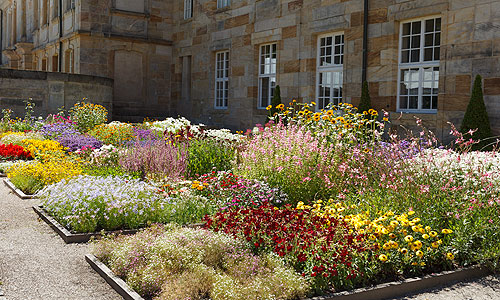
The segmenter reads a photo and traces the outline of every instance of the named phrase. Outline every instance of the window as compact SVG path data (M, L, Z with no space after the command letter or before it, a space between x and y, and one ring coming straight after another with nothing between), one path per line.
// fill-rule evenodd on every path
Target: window
M223 8L229 6L230 4L230 0L217 0L217 8L220 9L218 8Z
M65 51L65 72L68 73L74 73L74 54L73 49L69 49Z
M193 14L193 0L184 0L184 19L188 19L192 18Z
M65 0L64 2L64 6L63 11L65 11L66 12L75 8L75 0Z
M48 0L42 0L42 25L48 24L49 23L48 8L49 5Z
M227 108L228 104L228 85L229 81L228 77L229 69L229 51L216 52L215 75L215 108Z
M277 44L268 44L260 47L259 77L259 97L258 108L265 108L269 105L274 94L276 83L276 75L277 53Z
M58 55L53 55L52 58L52 67L51 71L54 72L58 72L59 70L59 59Z
M342 96L343 74L344 34L328 34L330 35L320 36L318 41L317 64L317 85L316 89L317 101L317 109L320 110L326 107L330 103L337 105L341 102Z
M398 110L410 112L424 112L435 113L437 110L437 106L439 87L439 64L440 50L441 18L434 17L408 22L402 23L400 31L400 50L398 98Z
M46 72L47 70L47 58L43 58L41 62L41 71L42 71Z

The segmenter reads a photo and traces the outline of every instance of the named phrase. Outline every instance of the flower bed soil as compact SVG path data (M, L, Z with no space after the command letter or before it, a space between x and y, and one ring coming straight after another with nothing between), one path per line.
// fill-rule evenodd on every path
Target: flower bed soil
M40 218L46 222L49 226L61 236L65 243L85 243L89 241L93 237L99 237L105 234L133 234L137 232L137 230L127 230L107 231L88 233L73 233L68 230L52 217L44 210L42 206L33 206L33 210L38 214Z
M490 270L477 266L476 267L466 268L443 272L405 280L381 284L371 287L357 289L352 291L341 292L325 296L320 296L307 299L309 300L362 300L369 299L373 300L393 298L399 297L435 287L445 285L456 282L482 277L491 274ZM126 300L145 300L136 292L131 289L122 279L118 277L105 265L101 262L92 254L88 254L85 258L92 268L102 277Z
M34 195L30 195L26 194L15 186L8 178L6 178L3 180L6 186L10 188L13 192L15 194L20 198L23 199L34 199L37 197Z

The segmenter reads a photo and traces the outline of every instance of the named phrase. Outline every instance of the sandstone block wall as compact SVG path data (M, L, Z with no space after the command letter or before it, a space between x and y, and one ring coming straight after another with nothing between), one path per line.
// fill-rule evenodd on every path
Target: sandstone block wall
M25 100L31 99L35 104L35 114L45 116L53 113L57 113L59 108L63 107L67 109L71 108L76 102L80 102L85 97L90 102L103 105L112 115L113 87L113 82L111 79L94 76L30 71L0 69L0 108L9 108L14 110L14 115L20 117L24 115Z
M301 101L313 101L316 97L317 40L321 34L343 32L345 39L343 83L344 101L358 105L361 92L363 18L363 0L233 0L229 8L217 9L216 0L195 0L193 18L183 20L183 1L175 1L174 8L172 98L177 111L199 121L235 129L244 129L265 120L266 110L257 109L259 46L266 43L276 42L278 46L278 61L277 82L280 86L283 103L296 98ZM431 16L440 16L442 20L438 112L434 114L415 114L446 143L449 139L449 121L459 125L468 102L473 78L478 73L485 78L484 84L485 98L494 132L500 134L500 41L500 34L497 25L500 21L500 2L491 0L471 0L467 1L449 0L371 0L370 4L368 25L368 59L367 78L374 108L390 111L393 124L414 125L414 114L397 114L398 63L400 24L409 20ZM214 109L215 51L230 50L229 99L228 109ZM189 103L181 97L183 61L185 56L190 56L192 61L191 91Z

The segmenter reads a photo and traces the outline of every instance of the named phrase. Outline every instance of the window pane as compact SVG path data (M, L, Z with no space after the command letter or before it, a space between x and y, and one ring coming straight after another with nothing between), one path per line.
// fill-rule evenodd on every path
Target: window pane
M431 20L426 20L425 25L425 32L433 32L435 28L434 23L434 19L429 19Z
M404 63L408 63L409 61L409 51L407 50L405 51L403 51L402 54L401 62Z
M410 29L411 23L406 23L404 24L403 25L403 35L409 35L410 33Z
M407 108L412 109L418 109L418 96L410 96L409 99L409 107Z
M423 96L422 110L423 109L431 109L431 96Z
M406 96L401 96L400 99L400 109L407 109L408 107L408 97Z
M424 61L430 61L434 60L434 55L433 57L434 49L435 48L426 48L424 51Z
M411 50L411 62L419 62L420 60L420 51L418 50Z
M419 21L417 22L413 22L412 25L412 34L420 34L421 32L421 22Z
M269 102L269 77L262 77L264 78L260 78L260 85L259 85L261 90L260 93L259 92L261 98L259 103L260 107L267 107Z
M410 37L403 37L402 42L402 49L409 49L410 47Z
M441 31L441 18L437 18L435 24L435 30L437 31Z

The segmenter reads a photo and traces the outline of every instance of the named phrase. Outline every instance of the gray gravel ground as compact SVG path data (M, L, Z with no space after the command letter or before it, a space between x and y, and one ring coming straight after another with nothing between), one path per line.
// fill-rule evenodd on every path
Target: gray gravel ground
M500 275L493 275L482 278L473 280L466 282L462 282L440 287L426 291L422 291L421 293L400 298L394 299L392 300L401 300L405 299L418 300L500 300Z
M67 244L47 225L43 221L39 221L31 207L37 204L36 200L22 200L11 193L0 177L0 280L2 284L0 288L4 293L6 300L65 300L88 299L104 300L123 299L85 262L84 255L90 252L88 245Z

